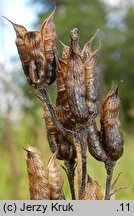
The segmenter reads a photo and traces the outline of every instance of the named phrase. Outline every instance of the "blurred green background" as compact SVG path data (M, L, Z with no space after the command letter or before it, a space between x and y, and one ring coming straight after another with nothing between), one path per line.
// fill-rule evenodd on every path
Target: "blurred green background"
M81 1L77 0L55 0L55 2L50 0L28 0L27 3L30 8L36 15L36 21L32 23L35 29L39 29L43 20L51 13L56 3L56 13L54 19L57 31L58 38L66 44L70 44L69 31L76 26L81 31L80 45L81 47L93 36L97 29L101 29L93 44L93 49L99 46L99 40L101 40L101 47L98 65L99 75L99 85L100 89L99 102L100 107L104 95L109 91L113 84L116 85L120 83L121 113L121 117L122 127L124 131L124 137L125 149L124 154L117 164L115 169L113 181L120 172L123 172L117 183L115 188L125 186L134 187L134 145L133 141L134 131L134 56L134 2L122 0L114 4L110 4L111 1L97 0L85 0ZM45 125L42 119L43 112L41 103L31 93L31 89L28 85L21 69L19 59L12 57L12 68L9 69L5 67L7 61L0 63L0 72L1 76L0 83L0 186L0 199L29 199L28 178L27 174L23 148L28 144L37 147L42 153L46 164L51 154L48 145L46 135ZM105 173L104 164L94 160L88 153L88 170L91 177L95 178L104 190L105 184ZM134 190L128 191L121 191L116 194L116 199L134 199ZM49 89L51 97L54 103L56 96L56 86L54 83ZM65 193L69 200L70 194L66 180L64 186ZM58 51L60 56L61 48L57 42ZM99 123L99 115L98 117L98 125ZM63 175L65 176L64 170Z

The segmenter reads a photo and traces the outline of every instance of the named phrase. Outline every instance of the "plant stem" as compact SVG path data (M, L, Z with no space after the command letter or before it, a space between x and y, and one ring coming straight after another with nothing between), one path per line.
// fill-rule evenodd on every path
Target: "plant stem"
M44 85L40 85L39 87L38 85L38 88L43 97L44 100L51 114L53 120L58 131L60 131L61 134L66 137L66 132L64 128L60 123L57 118L55 112L53 108L52 103L49 96L47 88L48 87Z
M85 197L86 190L87 174L87 162L86 158L87 146L87 140L86 125L77 125L76 128L76 130L80 138L80 142L79 142L81 153L81 158L79 164L80 167L81 165L81 168L78 168L81 170L81 174L80 176L78 172L78 180L79 178L81 179L77 182L80 183L79 188L79 199L83 199L84 195Z
M116 163L110 160L108 160L105 162L105 166L107 174L106 180L105 195L105 200L110 200L111 185L113 173L114 168L115 164Z
M76 164L75 160L71 160L69 161L65 161L64 163L66 167L66 171L67 175L70 188L72 199L73 200L77 199L76 198L75 193L74 183L75 171L75 166L76 168L75 164Z

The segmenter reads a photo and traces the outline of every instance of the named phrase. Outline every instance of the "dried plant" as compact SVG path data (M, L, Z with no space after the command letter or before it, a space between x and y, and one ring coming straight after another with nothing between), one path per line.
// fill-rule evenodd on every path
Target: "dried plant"
M49 200L50 198L50 190L48 178L48 171L47 167L44 166L41 156L41 154L38 149L34 148L30 146L29 145L26 149L25 147L26 156L27 170L29 178L29 179L30 199L33 200L44 200L42 199Z
M86 43L81 51L79 44L80 34L79 29L75 28L70 32L71 41L70 46L65 45L63 42L59 41L62 48L62 55L60 59L57 53L56 44L57 39L55 26L53 20L55 9L52 13L43 23L40 31L27 31L24 26L12 23L16 33L16 44L24 72L28 82L33 88L37 88L41 95L35 95L42 101L44 112L43 117L46 127L48 140L50 148L53 154L50 159L47 167L43 165L40 152L36 149L32 147L25 148L26 154L27 169L29 178L30 199L67 199L63 192L63 179L59 165L57 165L56 158L65 162L63 167L66 173L69 183L72 199L95 200L100 200L104 199L108 200L114 195L113 188L115 183L111 184L112 178L113 170L117 160L123 155L123 139L120 120L119 121L120 102L118 89L112 89L106 96L102 104L101 119L100 123L101 129L99 132L96 122L96 117L98 113L98 83L97 60L100 47L92 52L92 43L98 32ZM104 163L107 175L106 182L105 195L102 194L100 186L98 182L90 177L87 173L87 150L97 160ZM56 80L57 86L57 96L56 103L52 104L48 91L47 86L53 83ZM77 171L77 178L78 190L75 190L74 183L74 178Z

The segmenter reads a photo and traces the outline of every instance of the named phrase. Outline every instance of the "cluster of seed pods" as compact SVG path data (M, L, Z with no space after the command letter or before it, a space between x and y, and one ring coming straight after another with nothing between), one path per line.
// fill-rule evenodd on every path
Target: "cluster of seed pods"
M57 87L57 97L55 105L52 105L53 111L57 119L65 130L77 132L78 125L85 126L87 147L90 153L96 160L104 162L106 164L108 160L114 162L122 156L123 152L123 139L119 117L120 103L118 88L115 90L111 90L106 96L102 104L101 117L100 123L101 127L100 131L98 131L96 121L95 119L98 113L98 84L97 59L100 47L94 51L92 51L92 43L98 31L96 33L85 45L81 51L79 44L80 33L76 27L70 33L71 41L70 46L65 45L63 42L59 41L62 47L62 56L60 59L57 54L56 43L57 37L53 18L55 10L52 13L43 23L40 31L27 31L25 27L11 22L16 32L16 44L22 65L23 70L27 78L28 83L35 88L42 85L46 86L52 84L56 79ZM51 150L54 154L53 158L55 158L66 161L72 161L77 159L77 150L75 145L59 131L54 121L49 108L42 97L38 96L43 103L44 111L43 117L45 121L49 145ZM57 199L56 190L46 181L46 182L44 187L49 188L45 195L41 195L42 198L46 197L45 199L53 198ZM27 153L27 162L28 168L31 160L34 160L34 156L40 157L36 150L32 152L30 149L26 149ZM48 165L50 180L52 177L51 169L53 170L51 162ZM34 171L35 167L31 168L27 170L30 177ZM89 190L89 183L91 179L88 177L86 189ZM50 197L50 190L54 191L53 197ZM89 199L88 191L84 199ZM44 166L39 162L40 170ZM42 175L48 175L46 171L44 170ZM37 190L31 186L31 187L30 191ZM62 180L60 180L60 184L62 185ZM42 179L41 175L38 179Z

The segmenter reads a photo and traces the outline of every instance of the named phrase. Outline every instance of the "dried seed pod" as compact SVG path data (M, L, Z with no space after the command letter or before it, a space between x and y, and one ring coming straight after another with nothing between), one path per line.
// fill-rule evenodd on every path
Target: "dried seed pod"
M24 41L24 37L27 32L27 30L24 26L17 24L14 23L5 17L4 18L10 22L13 26L16 33L16 44L20 58L20 59L22 62L26 62L30 59L29 58L26 51Z
M88 130L88 149L90 153L96 160L100 161L105 162L108 158L105 151L102 146L100 140L100 135L98 130L97 127L95 120L91 121L89 121Z
M96 68L98 52L99 50L98 48L97 50L90 54L90 55L85 62L85 80L86 96L86 101L90 115L90 119L91 119L95 118L98 112L97 100L98 96L98 91L97 80L98 76Z
M47 167L45 167L42 161L41 154L39 150L33 147L29 146L26 149L25 147L26 154L27 172L28 172L29 180L30 198L32 200L50 200L50 191L48 179L48 171Z
M55 12L55 8L54 10L51 14L43 23L41 28L41 32L43 43L44 49L44 53L47 63L47 68L46 77L47 83L51 84L52 83L55 81L56 77L56 70L58 62L57 52L56 45L56 33L55 26L53 21L53 17Z
M55 44L56 42L56 37L54 29L54 24L52 24L52 16L50 16L43 24L41 30L42 31L30 31L28 32L24 26L16 24L12 22L6 18L7 20L11 22L15 30L16 34L16 44L24 72L30 85L36 86L38 84L42 83L46 83L49 85L54 82L56 78L56 74L55 70L56 66L56 57L57 59L56 52ZM42 35L43 33L44 31L44 35ZM46 39L46 43L44 42ZM45 43L45 48L44 46Z
M47 130L47 135L50 148L53 154L54 153L56 152L56 157L61 160L68 160L75 159L76 157L76 153L74 145L70 142L62 135L58 132L52 120L52 118L50 112L47 107L45 103L44 102L42 97L38 95L35 95L43 102L44 106L44 111L43 118L44 118ZM55 107L54 108L55 110Z
M67 66L66 65L63 61L59 59L59 66L56 72L57 72L57 86L58 98L59 96L58 100L58 104L60 99L61 101L63 97L67 97L65 92L66 92L65 88L64 77L66 77L67 70Z
M85 89L84 70L84 64L81 57L79 53L78 39L79 37L78 33L75 29L71 31L71 50L70 55L68 59L67 70L67 74L65 79L65 83L66 91L68 99L68 103L70 107L72 113L77 122L82 122L86 121L89 117L88 112L88 108L85 99Z
M115 90L111 90L106 96L102 105L101 122L102 141L103 146L107 154L113 162L117 160L122 156L123 152L123 136L121 128L121 124L119 119L120 101L118 93L118 88Z
M43 118L45 121L47 132L47 136L49 145L52 152L53 153L57 151L57 158L59 158L58 149L59 144L58 143L58 132L52 120L51 114L46 104L44 103L43 98L42 99L39 95L38 97L43 103L43 110L44 108ZM54 106L53 108L55 109Z
M24 39L26 49L28 54L30 58L29 75L31 81L32 79L32 84L34 85L42 83L46 83L47 82L46 77L46 69L47 65L45 55L44 57L44 52L43 47L41 35L39 31L30 31L26 33Z
M65 63L61 60L59 60L60 66L57 71L57 89L58 93L56 101L56 113L58 117L58 118L62 124L62 125L68 129L72 129L75 123L75 120L72 115L68 102L65 86L64 79L63 77L66 75L64 75L66 72L66 67Z
M77 121L82 122L88 119L89 115L88 114L88 108L85 99L85 92L84 73L84 66L80 55L72 52L68 61L68 68L67 75L65 81L66 90L68 98L68 102L73 115Z
M26 76L29 83L31 83L29 76L29 59L30 61L25 45L24 39L26 32L27 34L27 30L24 26L17 24L14 23L5 17L4 18L6 19L11 23L14 28L14 29L16 33L16 41L15 41L17 48L18 52L22 65L23 70Z
M50 193L50 199L53 200L60 200L64 198L62 191L64 181L62 175L62 174L60 170L60 168L56 161L56 153L54 153L50 159L48 163L49 177Z
M93 179L92 179L89 175L87 181L86 196L82 199L85 200L103 200L103 195L101 191L101 188L97 181Z

